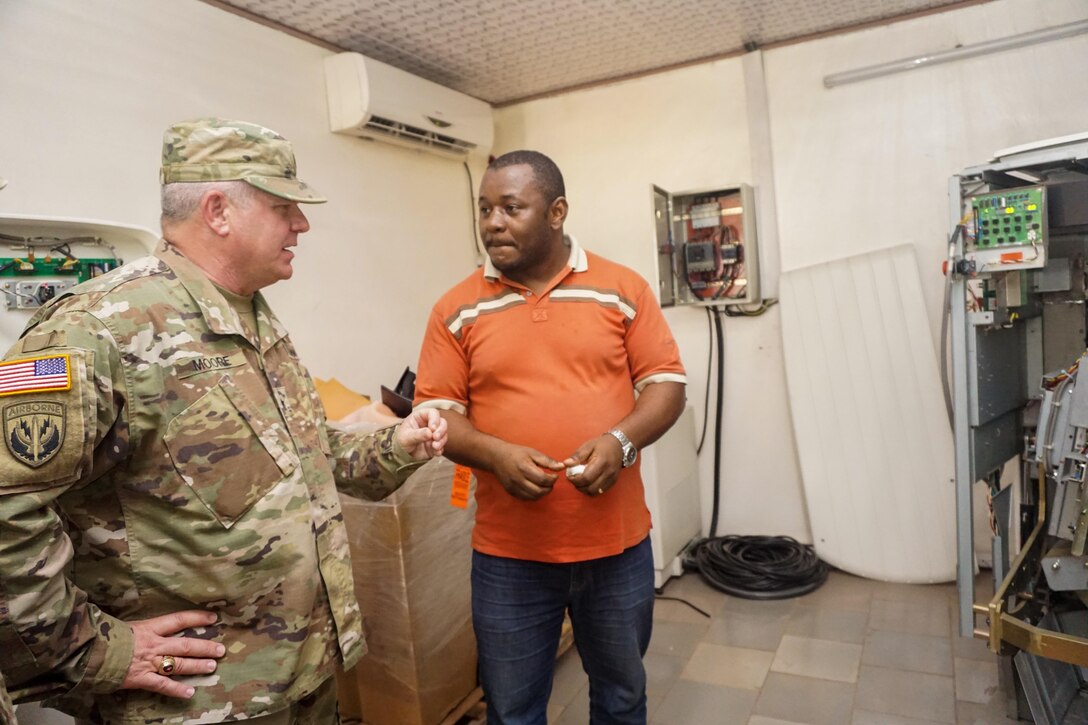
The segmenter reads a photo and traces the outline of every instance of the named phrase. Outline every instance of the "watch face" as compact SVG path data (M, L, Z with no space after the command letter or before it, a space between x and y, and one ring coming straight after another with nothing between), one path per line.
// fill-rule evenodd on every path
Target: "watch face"
M633 464L636 459L637 453L633 446L624 447L623 458L623 466L627 467Z

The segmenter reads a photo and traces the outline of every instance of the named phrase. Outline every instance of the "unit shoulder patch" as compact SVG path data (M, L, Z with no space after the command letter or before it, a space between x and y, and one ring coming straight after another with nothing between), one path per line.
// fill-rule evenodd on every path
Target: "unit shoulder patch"
M0 363L0 434L5 441L0 446L0 488L6 492L41 490L74 482L90 463L95 443L96 390L94 382L94 351L80 348L46 350L33 357L15 357Z
M2 410L2 416L5 444L16 460L32 468L37 468L52 459L62 448L65 438L66 407L61 403L42 400L21 400L4 406Z

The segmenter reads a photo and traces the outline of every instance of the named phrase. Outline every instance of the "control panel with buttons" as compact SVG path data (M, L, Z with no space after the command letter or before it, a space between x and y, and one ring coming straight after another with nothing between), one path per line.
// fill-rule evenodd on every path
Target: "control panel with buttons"
M1046 189L1043 185L1008 189L978 195L970 198L973 235L969 234L964 259L974 261L979 272L1009 271L1019 269L1040 268L1045 266L1047 233Z

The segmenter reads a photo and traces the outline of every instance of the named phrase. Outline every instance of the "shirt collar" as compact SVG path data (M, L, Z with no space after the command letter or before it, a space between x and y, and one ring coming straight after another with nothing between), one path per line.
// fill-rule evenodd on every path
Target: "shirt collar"
M153 254L172 270L180 283L196 303L209 329L216 334L246 336L237 312L199 266L183 255L179 249L163 238ZM275 316L259 291L254 294L254 307L258 322L261 352L265 352L286 335L286 330Z
M587 256L584 250L573 235L564 234L564 240L570 249L570 254L568 260L568 266L575 272L585 272L588 268L588 261ZM501 272L492 264L490 257L485 254L484 261L484 277L495 282L501 278Z

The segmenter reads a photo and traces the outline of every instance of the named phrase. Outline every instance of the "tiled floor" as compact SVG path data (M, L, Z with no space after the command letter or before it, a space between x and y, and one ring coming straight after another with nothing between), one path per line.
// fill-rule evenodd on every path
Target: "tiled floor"
M693 573L668 582L664 596L683 598L713 615L708 619L681 602L659 599L655 607L654 632L646 661L650 725L929 725L934 722L967 725L1013 725L1004 715L1004 697L998 686L997 661L982 641L958 637L955 585L916 586L880 583L833 571L826 585L812 594L792 600L760 602L734 598L714 590ZM560 657L547 719L555 725L581 725L588 721L588 685L574 649Z

